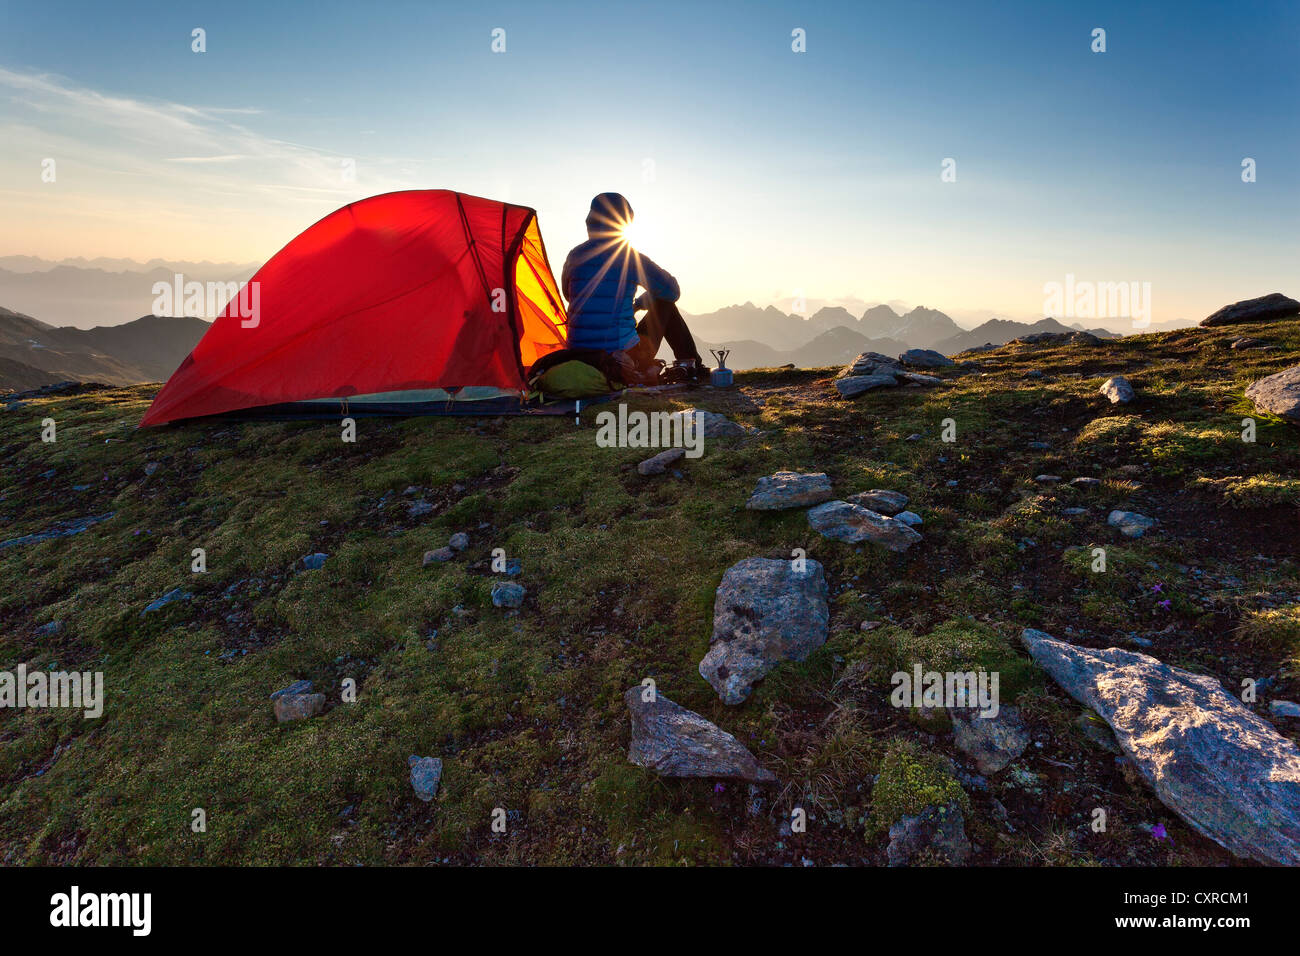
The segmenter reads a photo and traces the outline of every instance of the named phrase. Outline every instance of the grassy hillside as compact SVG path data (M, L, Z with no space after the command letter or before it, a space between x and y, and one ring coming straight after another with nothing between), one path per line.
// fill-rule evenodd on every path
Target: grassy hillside
M1131 337L1093 347L1002 346L937 389L884 389L847 403L834 395L832 370L740 373L735 391L685 391L630 401L641 409L703 406L754 428L747 437L714 440L676 476L640 477L634 466L651 452L597 448L591 410L574 419L362 419L353 445L330 423L217 423L142 431L135 427L157 387L135 387L40 399L0 412L0 541L40 532L67 518L114 514L79 535L0 549L0 666L104 671L108 698L100 720L62 711L0 711L0 862L18 863L883 863L887 824L931 790L965 793L975 864L1220 864L1234 859L1184 824L1074 725L1081 710L1028 660L1014 638L1027 625L1082 645L1133 647L1238 688L1243 677L1274 678L1269 695L1300 700L1299 446L1296 428L1260 416L1257 442L1240 440L1244 386L1297 361L1300 321ZM741 707L725 707L695 670L709 643L714 590L727 567L747 556L789 557L793 547L824 563L831 588L831 639L804 664L779 666ZM947 729L888 706L889 673L916 659L1001 670L1003 702L1020 705L1035 742L1010 769L981 784L960 772ZM624 690L644 678L742 740L780 780L773 788L660 779L628 763ZM828 472L838 496L877 487L903 491L924 519L924 541L903 555L830 541L811 531L803 512L757 513L743 507L758 477L783 469ZM328 696L325 714L277 726L267 695L302 677ZM491 549L520 562L528 598L517 613L491 606ZM409 754L441 756L446 769L435 801L417 801L407 778ZM1105 525L1113 506L1159 518L1156 532L1131 541ZM1112 407L1096 389L1112 373L1128 374L1140 396L1131 406ZM456 561L422 567L422 556L464 530L472 543ZM781 822L797 804L811 816L807 834L781 833ZM177 587L193 595L143 616L144 606ZM1241 334L1280 346L1271 352L1228 349ZM320 571L297 571L297 560L316 551L330 555ZM1108 547L1108 573L1090 572L1090 549ZM1105 806L1111 825L1100 835L1088 828L1093 808ZM38 440L44 417L58 421L57 444ZM206 548L208 573L190 573L193 548ZM940 442L940 422L955 419L957 442ZM494 807L507 811L507 833L491 831ZM1076 475L1102 479L1092 491L1067 486ZM207 833L191 832L193 809L206 810ZM346 678L360 686L355 704L339 699ZM1278 717L1279 730L1297 740L1300 725ZM412 518L414 500L435 508ZM1173 840L1149 835L1159 821Z

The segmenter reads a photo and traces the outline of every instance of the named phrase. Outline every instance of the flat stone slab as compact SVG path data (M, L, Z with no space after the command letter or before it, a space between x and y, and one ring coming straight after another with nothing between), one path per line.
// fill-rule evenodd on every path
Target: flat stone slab
M826 641L829 620L828 589L822 564L809 558L800 562L750 557L726 570L715 596L713 633L709 649L699 664L699 671L726 704L739 704L748 697L754 684L783 661L802 661Z
M1157 524L1156 520L1138 513L1114 510L1109 513L1107 522L1110 526L1118 528L1124 536L1132 538L1140 538Z
M923 540L922 536L906 523L855 504L837 500L810 509L808 513L809 525L824 536L853 544L868 542L879 544L895 552L904 552L914 544Z
M835 380L835 386L841 397L846 398L852 398L876 388L885 387L896 387L899 383L894 374L886 373L851 376Z
M1285 370L1258 380L1246 388L1245 396L1253 401L1257 408L1290 420L1300 422L1300 365Z
M643 476L650 476L662 474L672 465L684 457L686 449L678 447L665 450L639 463L637 467L638 473Z
M760 477L756 488L745 506L752 510L782 510L819 504L833 498L830 478L824 473L800 473L781 471L770 476Z
M1240 301L1221 308L1200 322L1201 327L1212 327L1252 321L1263 321L1300 316L1300 302L1277 292L1258 298Z
M46 540L78 534L99 523L111 519L116 512L109 512L104 514L57 522L50 528L44 531L11 539L0 541L0 550L35 543Z
M1147 655L1118 648L1095 650L1064 643L1039 630L1025 629L1021 639L1035 661L1075 700L1094 711L1111 727L1119 746L1164 803L1197 831L1239 856L1272 865L1300 866L1300 750L1210 677L1171 667Z
M663 776L674 777L700 777L736 779L759 783L776 781L775 775L760 766L751 752L732 736L699 715L678 705L656 691L647 702L648 689L636 685L625 692L624 699L631 717L632 732L628 755L629 761Z
M907 495L892 490L880 489L872 489L849 496L846 500L883 515L894 516L905 508L910 500Z

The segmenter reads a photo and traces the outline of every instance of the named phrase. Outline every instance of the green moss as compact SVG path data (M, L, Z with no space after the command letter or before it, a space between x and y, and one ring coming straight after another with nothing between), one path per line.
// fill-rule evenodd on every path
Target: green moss
M955 802L966 814L970 812L969 798L940 757L926 752L911 742L898 740L890 745L881 763L878 777L872 790L870 814L867 823L868 836L879 835L904 816L913 816L930 806L942 807Z

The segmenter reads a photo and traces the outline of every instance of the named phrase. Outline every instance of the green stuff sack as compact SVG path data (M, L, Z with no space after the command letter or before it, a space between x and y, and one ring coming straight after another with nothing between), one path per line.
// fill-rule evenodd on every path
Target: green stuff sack
M601 396L618 389L621 385L610 382L600 370L585 362L577 360L569 360L554 365L530 382L533 389L543 395L574 399Z

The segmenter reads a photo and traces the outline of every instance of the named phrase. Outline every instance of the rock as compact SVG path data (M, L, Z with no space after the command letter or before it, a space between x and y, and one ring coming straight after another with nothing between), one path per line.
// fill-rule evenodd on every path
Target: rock
M697 714L682 707L656 692L652 701L643 700L647 689L636 685L625 692L624 699L630 713L632 730L628 758L634 764L668 777L702 777L736 779L754 782L773 782L776 776L760 766L751 752L732 736Z
M34 632L36 636L51 636L62 632L62 624L58 621L51 621L37 627Z
M1112 404L1128 404L1135 398L1135 392L1130 382L1124 376L1115 376L1106 380L1100 387L1099 392L1107 397Z
M58 521L47 530L15 538L0 541L0 551L15 546L20 546L57 538L70 536L81 533L98 523L114 518L115 512L109 512L101 515Z
M147 462L143 469L146 476L152 476L160 466L160 462Z
M749 557L725 571L715 596L713 632L709 649L699 664L699 674L713 686L725 704L739 704L747 698L754 684L782 661L802 661L826 641L829 621L828 588L821 563L805 558L799 571L793 561Z
M854 504L837 500L812 508L807 514L810 525L823 536L853 544L868 542L880 544L892 551L903 553L914 544L922 540L922 536L905 523Z
M465 550L469 545L469 537L467 533L461 532L457 532L450 536L448 546L455 551L459 552Z
M882 387L895 387L898 383L897 378L892 374L871 374L844 378L835 380L835 386L841 397L846 398L853 398L875 388Z
M908 496L892 490L872 489L865 492L861 492L848 497L847 501L886 516L894 516L904 509L909 501Z
M452 560L456 557L456 551L447 545L430 551L425 552L421 565L426 567L432 564L444 562Z
M522 605L526 592L524 587L514 582L500 582L493 584L491 594L493 606L500 608L517 608Z
M277 722L281 723L310 718L323 713L326 695L318 693L284 693L280 695L273 695L273 709Z
M869 376L875 374L898 374L901 370L901 366L897 360L877 352L862 352L852 363L843 368L838 374L838 378Z
M1272 700L1270 703L1270 711L1273 715L1278 716L1294 718L1300 718L1300 705L1294 702L1283 700Z
M1100 487L1100 479L1093 477L1081 476L1073 479L1068 483L1075 488L1083 488L1090 489Z
M910 511L903 511L894 516L896 520L902 522L911 527L921 526L924 523L922 517L914 512Z
M1056 475L1048 474L1040 474L1033 479L1040 484L1055 484L1061 482L1061 477Z
M1119 529L1124 536L1131 538L1139 538L1156 525L1156 520L1137 513L1114 510L1109 513L1107 524Z
M300 561L302 569L308 571L317 570L321 569L329 556L324 553L317 553L303 557Z
M1232 350L1240 350L1255 347L1263 344L1263 340L1246 336L1242 336L1232 341L1229 346Z
M1025 629L1021 638L1033 659L1074 699L1093 710L1109 724L1122 750L1160 799L1196 830L1241 857L1276 865L1300 865L1300 750L1210 677L1171 667L1147 655L1118 648L1096 650L1073 646L1034 629Z
M929 847L939 852L953 865L962 865L970 855L971 847L964 830L964 816L958 804L954 802L942 807L928 806L915 816L904 816L890 827L887 854L889 866L905 866L918 852Z
M287 687L272 693L269 698L273 701L288 696L311 694L313 690L313 684L310 680L301 679L295 681Z
M1265 321L1300 316L1300 302L1276 292L1255 299L1243 300L1221 308L1200 322L1201 327L1213 327L1252 321Z
M1032 441L1028 443L1028 448L1031 450L1046 451L1050 451L1052 447L1050 444L1040 441Z
M1062 510L1061 514L1065 516L1077 516L1086 514L1088 509L1083 507L1069 507Z
M1003 769L1022 754L1031 740L1021 720L1018 708L1004 705L992 716L982 716L978 708L959 707L947 708L952 723L956 748L973 759L980 773L984 775L992 775Z
M943 380L939 377L912 372L905 371L898 373L898 382L909 385L928 387L943 384Z
M1245 389L1245 396L1253 401L1256 407L1265 411L1293 421L1300 422L1300 366L1295 366L1256 381Z
M643 476L650 476L662 474L673 464L684 457L686 449L678 447L665 450L641 462L637 466L638 473Z
M1067 332L1044 332L1028 334L1014 339L1014 343L1037 345L1099 345L1102 339L1091 333L1077 330Z
M154 611L156 611L171 603L178 601L191 599L193 596L191 592L186 592L181 588L174 588L146 606L139 616L142 618Z
M767 477L760 477L755 490L745 506L752 510L781 510L818 504L833 498L830 479L825 473L800 473L781 471Z
M430 802L436 794L439 786L443 768L441 759L434 757L419 757L411 754L408 759L408 765L410 769L410 781L415 792L419 799L425 802Z
M421 499L413 502L408 506L408 515L412 518L417 518L434 512L434 505L427 501Z
M669 416L670 425L673 429L673 434L678 434L677 429L685 427L685 419L690 418L693 423L697 413L701 416L700 420L705 438L734 437L744 435L746 430L742 425L731 421L724 415L697 408L691 408L673 413ZM684 424L676 424L680 419ZM696 427L691 423L692 428Z
M953 361L938 351L928 349L914 348L906 351L899 356L899 364L917 368L941 368L955 365Z

